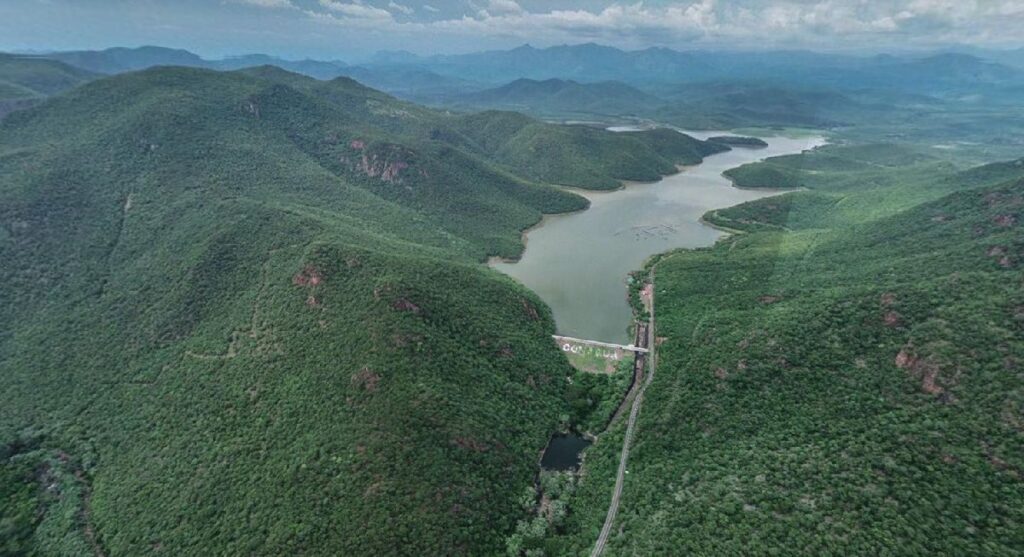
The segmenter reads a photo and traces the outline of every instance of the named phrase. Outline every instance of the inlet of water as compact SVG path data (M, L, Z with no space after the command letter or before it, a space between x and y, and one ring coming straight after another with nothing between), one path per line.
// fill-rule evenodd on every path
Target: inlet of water
M736 148L728 152L707 157L703 163L653 183L631 184L612 192L576 191L591 201L590 209L578 213L548 216L527 234L527 248L518 262L492 261L493 267L517 279L535 292L552 308L559 334L626 345L629 341L627 330L632 318L624 282L629 272L640 268L649 256L673 249L711 246L724 233L700 222L700 218L705 212L780 193L776 190L747 190L735 188L721 173L725 170L773 156L797 153L824 144L822 136L799 137L765 137L769 147L756 149ZM728 132L686 132L700 139Z

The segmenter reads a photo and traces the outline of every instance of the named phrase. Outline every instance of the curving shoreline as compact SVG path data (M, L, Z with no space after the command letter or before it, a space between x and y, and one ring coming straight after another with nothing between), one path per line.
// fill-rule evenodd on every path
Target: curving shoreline
M737 149L708 156L701 164L679 168L678 172L649 183L624 181L619 189L606 191L571 190L585 196L591 202L587 209L570 213L544 216L538 224L524 231L524 251L516 261L490 258L488 265L516 279L535 292L553 309L559 334L619 343L628 339L627 327L631 320L631 310L624 294L624 281L630 272L641 267L648 257L674 249L708 247L729 232L714 228L701 220L704 213L792 190L743 189L734 187L731 181L720 173L730 168L774 156L796 153L824 144L824 137L813 136L802 138L769 137L767 149ZM692 132L697 138L721 132Z

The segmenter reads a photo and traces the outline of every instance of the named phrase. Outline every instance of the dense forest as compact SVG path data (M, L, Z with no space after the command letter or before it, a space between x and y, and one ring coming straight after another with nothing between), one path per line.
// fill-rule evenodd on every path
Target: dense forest
M1024 167L1018 162L1000 163L964 170L890 146L833 146L800 155L772 159L731 174L753 185L773 186L774 169L785 171L809 190L762 199L707 215L706 220L742 231L707 249L671 252L654 259L660 363L643 408L618 519L608 554L941 554L1016 555L1024 545L1024 385L1019 374L1024 361L1024 233ZM547 540L548 554L586 554L601 526L621 444L614 431L588 451L586 475L575 491L567 527Z
M0 53L0 118L15 110L27 108L48 96L62 92L98 76L88 71L53 60L37 59L8 54Z
M463 114L403 101L343 76L323 81L263 64L229 72L165 66L106 77L51 59L0 55L0 412L0 555L278 554L587 555L604 521L624 436L623 420L609 422L631 377L576 372L549 338L556 328L549 308L526 287L480 264L493 256L514 258L524 250L522 232L546 215L583 210L588 199L560 186L610 191L626 180L650 181L719 152L763 144L744 130L702 141L668 128L616 133L591 125L557 125L503 109ZM977 164L1014 151L1014 108L991 103L966 106L878 90L837 93L718 82L656 87L667 102L648 115L676 124L840 126L827 147L741 166L725 173L739 187L795 190L705 214L704 222L733 233L712 247L658 255L622 285L640 319L649 315L638 300L643 281L654 275L658 368L645 398L608 554L950 554L1016 555L1024 548L1024 233L1024 162ZM620 111L649 94L620 83L520 82L494 104L559 98L563 106ZM538 460L552 432L570 429L598 435L579 473L538 471ZM148 66L126 50L61 57L118 73ZM488 70L466 57L433 62ZM914 72L924 63L894 63L885 72ZM307 60L294 63L312 72L334 70Z
M520 233L543 215L586 208L586 199L550 185L561 182L604 188L620 179L649 179L719 148L688 138L654 131L620 135L593 128L556 126L509 114L455 115L407 104L343 78L328 83L267 67L233 73L183 68L159 68L94 80L5 117L0 126L0 340L0 438L5 552L78 554L83 546L108 554L197 554L368 553L475 554L500 552L521 516L518 499L532 483L541 449L552 432L598 409L570 406L567 379L573 372L549 338L555 329L549 310L534 294L478 263L490 255L515 256L523 249ZM509 125L525 131L506 142Z

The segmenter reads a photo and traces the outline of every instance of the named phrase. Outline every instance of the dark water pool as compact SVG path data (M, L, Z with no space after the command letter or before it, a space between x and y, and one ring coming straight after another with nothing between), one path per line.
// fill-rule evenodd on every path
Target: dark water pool
M571 434L556 434L551 439L543 454L541 461L541 468L547 470L575 470L580 466L581 452L592 443L579 435Z

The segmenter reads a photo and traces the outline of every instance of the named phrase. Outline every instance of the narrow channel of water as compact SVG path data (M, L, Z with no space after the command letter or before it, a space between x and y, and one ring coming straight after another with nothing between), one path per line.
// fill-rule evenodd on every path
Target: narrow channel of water
M528 246L518 263L492 262L493 267L517 279L535 292L552 308L559 333L563 335L624 344L629 342L627 329L632 319L624 282L629 272L639 268L650 255L681 247L693 248L711 246L723 233L699 221L705 212L780 193L772 190L742 190L734 187L720 173L736 166L774 156L797 153L824 144L822 136L800 138L766 137L767 148L755 149L735 148L731 151L706 158L703 163L651 184L632 184L613 192L576 191L591 200L591 208L578 213L549 216L538 226L527 233ZM686 132L700 139L729 132Z

